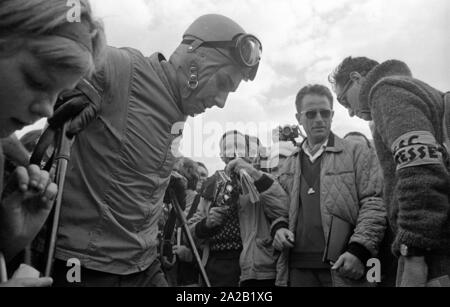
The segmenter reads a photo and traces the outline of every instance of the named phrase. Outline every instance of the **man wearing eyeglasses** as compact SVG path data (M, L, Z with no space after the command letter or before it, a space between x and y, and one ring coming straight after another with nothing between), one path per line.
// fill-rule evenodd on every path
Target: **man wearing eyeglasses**
M320 85L309 85L300 90L296 98L297 120L304 127L307 137L300 149L286 161L278 179L290 197L290 213L288 219L282 217L273 224L274 247L281 252L277 285L282 286L306 287L339 286L365 286L364 277L366 262L372 257L376 256L386 228L386 208L381 198L382 176L375 155L364 145L343 140L331 133L331 126L334 113L333 108L333 96L327 87ZM348 227L348 233L344 233L335 226L340 224ZM338 250L336 257L329 255L331 248ZM336 236L342 236L343 240L333 241Z
M330 77L340 103L348 108L350 115L374 122L374 141L384 172L386 201L390 207L390 220L395 236L392 249L399 258L397 280L397 286L424 286L432 280L439 281L445 280L450 286L450 210L449 197L450 177L448 159L448 150L444 135L447 134L448 119L444 122L444 116L450 108L450 98L446 101L444 93L413 77L410 69L405 63L395 60L387 61L381 64L365 57L348 57L341 63Z

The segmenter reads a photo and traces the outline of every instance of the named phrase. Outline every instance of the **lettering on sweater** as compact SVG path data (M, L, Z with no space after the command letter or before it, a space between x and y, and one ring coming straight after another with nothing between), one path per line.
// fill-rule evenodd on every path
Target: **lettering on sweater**
M438 164L443 164L443 149L437 142L434 136L429 131L412 131L401 136L392 144L392 150L397 167L397 171L405 168L418 166Z

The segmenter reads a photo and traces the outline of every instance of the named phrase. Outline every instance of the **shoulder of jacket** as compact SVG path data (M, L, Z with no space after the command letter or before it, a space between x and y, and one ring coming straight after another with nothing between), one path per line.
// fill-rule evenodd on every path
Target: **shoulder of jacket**
M420 88L421 85L413 78L409 76L386 76L377 81L372 87L369 94L369 98L372 99L374 94L381 88L386 88L390 87L390 91L401 90L405 90L412 93L411 90Z

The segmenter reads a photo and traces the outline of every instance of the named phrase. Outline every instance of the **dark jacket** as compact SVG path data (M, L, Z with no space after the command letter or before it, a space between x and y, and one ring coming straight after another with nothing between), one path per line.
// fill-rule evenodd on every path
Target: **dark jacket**
M362 102L367 104L371 110L376 129L374 136L375 143L384 174L385 182L385 194L395 235L393 250L398 253L400 244L405 244L410 247L439 251L446 253L450 253L450 207L449 203L450 177L444 161L446 156L441 145L443 141L442 125L443 109L443 93L423 82L413 78L409 69L404 63L392 60L377 66L369 73L361 91L360 98Z

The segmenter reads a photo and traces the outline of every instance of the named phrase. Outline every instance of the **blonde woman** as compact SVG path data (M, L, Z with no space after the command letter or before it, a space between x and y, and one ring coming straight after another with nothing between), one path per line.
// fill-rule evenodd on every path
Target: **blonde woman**
M104 46L104 36L102 24L93 19L91 8L87 0L78 0L79 7L69 7L66 0L1 0L0 5L0 138L6 138L16 131L34 123L41 118L52 116L56 100L64 91L73 89L83 77L93 73ZM33 239L46 220L57 192L57 186L50 182L48 173L40 170L38 166L19 167L5 189L3 185L3 155L0 151L0 250L8 260L12 258ZM4 285L21 286L47 286L51 284L51 279L20 279L14 278Z

